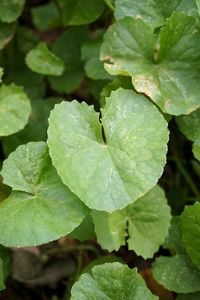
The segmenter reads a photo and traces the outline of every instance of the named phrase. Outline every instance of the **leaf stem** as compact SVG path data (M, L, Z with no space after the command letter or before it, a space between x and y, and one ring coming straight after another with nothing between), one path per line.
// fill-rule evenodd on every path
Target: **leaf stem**
M195 196L199 199L197 200L200 201L200 194L195 184L192 180L184 166L181 162L181 161L178 157L174 155L173 158L173 159L175 162L180 172L183 176L190 187Z

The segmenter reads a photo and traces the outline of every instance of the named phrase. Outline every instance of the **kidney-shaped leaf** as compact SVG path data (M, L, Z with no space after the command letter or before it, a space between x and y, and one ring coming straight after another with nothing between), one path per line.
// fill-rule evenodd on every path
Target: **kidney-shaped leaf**
M31 70L40 74L47 75L51 75L58 76L62 75L62 74L64 70L64 62L58 57L48 49L47 44L43 42L40 42L34 49L30 50L26 57L26 63Z
M15 152L11 153L8 159L4 161L2 172L4 183L12 187L13 191L9 197L0 204L0 243L6 246L32 246L42 244L54 240L67 234L74 230L81 222L86 214L87 210L80 200L64 186L51 163L48 153L47 145L43 142L32 142L25 145L19 146Z
M53 163L63 181L85 204L91 208L110 212L124 207L143 195L154 186L161 175L165 164L168 136L167 124L163 117L156 107L143 96L128 90L119 89L111 93L111 97L107 99L106 107L102 111L102 124L99 121L99 114L93 111L93 107L89 107L86 103L70 102L66 102L56 105L50 116L48 134L48 142ZM102 132L102 125L104 131L105 141Z
M158 299L158 297L153 295L146 286L144 281L135 269L129 269L127 265L123 265L117 262L112 263L105 263L105 264L93 267L91 274L86 273L82 275L79 280L73 286L71 292L71 300L86 300L90 299L97 300L108 300L112 299L119 300L139 300L143 299L148 300Z
M163 192L159 186L156 186L143 197L132 204L128 205L125 209L114 212L111 215L105 212L93 211L92 215L95 225L95 231L97 235L97 239L101 246L109 250L109 251L118 250L120 246L125 244L126 236L128 231L128 239L127 241L129 250L134 250L138 256L139 254L145 258L152 257L159 247L164 241L169 229L171 217L170 214L170 210Z
M133 19L130 17L126 17L110 27L104 37L104 42L101 49L101 59L107 62L103 65L109 73L115 75L128 75L132 77L133 84L136 90L147 95L165 112L173 115L188 114L200 107L200 87L199 83L200 77L199 69L200 65L200 34L198 30L195 18L188 16L183 13L174 13L168 20L165 27L160 30L160 33L157 37L153 32L150 26L145 23L140 19Z
M186 250L194 264L200 269L200 203L196 202L193 206L187 206L181 216L181 217L182 239L185 246Z
M31 108L29 99L24 91L21 87L15 85L15 84L8 85L10 86L2 85L0 88L0 136L6 136L14 133L24 128L24 127L28 121L29 116L31 111Z
M190 15L194 15L194 16L198 15L197 8L195 0L151 0L147 2L146 0L135 1L129 0L116 0L115 7L116 7L115 12L115 18L118 20L128 16L135 18L140 18L149 24L154 28L164 25L166 20L174 11L179 12L184 12Z
M8 22L9 23L15 21L21 14L24 6L25 0L1 0L0 3L0 20L4 22Z

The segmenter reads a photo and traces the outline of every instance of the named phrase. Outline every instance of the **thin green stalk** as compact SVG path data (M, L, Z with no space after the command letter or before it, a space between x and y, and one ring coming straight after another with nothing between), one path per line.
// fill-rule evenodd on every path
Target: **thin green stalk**
M190 187L190 188L194 194L198 199L199 202L200 200L200 194L195 184L192 180L190 176L185 168L178 157L176 156L174 156L173 159L174 160L176 164L178 169L183 176Z

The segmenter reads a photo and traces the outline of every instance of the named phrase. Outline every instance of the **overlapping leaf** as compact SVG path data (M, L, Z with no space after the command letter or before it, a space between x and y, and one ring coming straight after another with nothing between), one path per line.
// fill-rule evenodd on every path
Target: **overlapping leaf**
M43 31L51 29L57 27L61 25L60 14L57 6L56 3L52 2L49 2L49 3L42 5L37 6L33 8L32 8L31 12L34 25L35 25L38 30Z
M200 160L200 109L199 109L186 116L181 116L176 118L179 128L184 135L189 139L194 142L193 145L193 152L195 157L199 160Z
M30 103L29 99L24 91L22 87L17 86L14 84L8 85L10 86L2 85L0 88L0 136L6 136L14 133L24 128L24 127L28 121L29 116L31 111Z
M181 216L181 221L182 237L186 250L194 264L200 269L200 203L196 202L193 206L187 206Z
M124 209L110 214L103 212L93 211L92 215L95 225L95 231L97 235L97 240L103 248L110 250L108 251L118 250L121 245L124 245L128 234L128 239L127 241L129 250L134 250L138 256L139 254L145 258L152 257L159 247L164 241L167 235L170 223L170 212L163 191L157 186L140 199L138 199L135 203L131 204Z
M76 28L72 28L68 29L57 39L52 48L53 52L64 61L65 67L64 73L60 76L56 78L54 77L48 77L52 88L62 93L62 92L69 93L73 91L78 88L84 76L83 62L81 60L81 47L87 39L87 30L84 28L78 27Z
M170 17L173 12L184 12L190 15L197 16L197 8L195 0L152 0L148 1L142 0L138 1L126 0L116 0L115 8L115 18L118 20L128 16L135 18L139 18L142 19L149 24L154 28L159 27L165 24L167 18Z
M40 74L47 75L51 75L58 76L62 75L62 74L64 70L64 62L58 57L48 49L47 44L43 42L40 42L34 49L30 50L26 57L26 63L31 70Z
M97 19L101 14L102 13L104 8L104 4L103 0L58 0L58 4L60 8L62 16L64 26L73 25L82 25L86 24L91 23Z
M173 251L175 251L175 255L171 257L167 257L163 256L158 257L153 265L153 275L157 282L158 282L166 288L172 291L179 293L191 293L195 292L200 291L200 285L199 287L200 277L200 271L192 262L186 252L182 243L181 238L180 226L180 222L179 217L173 220L167 239L166 238L165 247Z
M86 103L70 102L66 102L56 105L50 116L48 134L48 142L53 163L64 183L88 206L93 209L111 212L124 207L133 202L151 189L157 182L162 173L165 162L165 158L167 147L168 135L167 124L163 117L153 104L148 101L144 96L137 94L129 90L117 89L107 100L106 106L102 111L102 116L101 123L99 123L99 114L95 113L92 107L89 107ZM102 133L102 125L105 136L105 142Z
M132 81L134 86L137 91L145 94L151 98L163 111L173 115L188 114L197 109L200 105L200 87L199 83L200 77L199 73L200 63L200 35L196 20L192 17L188 16L183 13L174 13L167 21L166 26L161 29L158 35L154 34L150 26L140 19L135 19L128 17L118 21L117 23L110 27L104 37L104 41L101 51L101 59L107 62L103 65L109 73L115 75L127 75L132 77Z
M31 141L46 141L47 137L48 119L50 112L54 107L55 104L60 102L58 98L48 98L50 99L35 100L31 102L32 109L28 124L26 125L24 129L18 132L17 133L4 138L3 141L3 147L4 153L6 156L17 148L20 144L25 144Z
M87 44L84 44L81 50L82 58L85 62L84 68L88 77L95 80L102 80L111 79L112 77L106 72L104 68L103 63L99 58L100 54L100 47L102 42L100 38L99 40L86 43Z
M91 274L85 274L81 275L80 279L73 285L71 292L71 300L86 300L90 299L97 300L106 300L113 299L120 300L124 299L129 300L139 300L144 299L149 300L158 299L158 297L152 294L147 288L144 281L140 276L135 269L129 269L128 266L116 262L114 263L106 263L102 265L93 267Z
M32 246L42 244L54 240L67 234L74 230L80 224L88 211L81 202L63 185L51 163L48 153L47 145L43 142L31 142L30 144L19 146L16 151L12 153L4 163L2 171L4 182L12 187L13 191L9 197L0 204L0 243L7 246Z

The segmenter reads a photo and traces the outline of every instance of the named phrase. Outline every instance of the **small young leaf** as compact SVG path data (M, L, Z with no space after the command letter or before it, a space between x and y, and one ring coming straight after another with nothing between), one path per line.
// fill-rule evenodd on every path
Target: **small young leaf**
M196 158L200 160L200 109L199 109L186 116L180 116L176 118L176 123L177 121L180 130L187 138L194 142L193 145L193 153Z
M167 124L163 117L153 104L148 101L144 96L137 94L129 90L117 89L107 100L106 106L102 111L102 124L99 121L99 114L95 113L92 107L89 107L86 103L70 102L66 102L56 105L50 116L48 134L48 142L53 163L64 183L88 206L93 209L111 212L124 207L142 196L152 188L157 182L162 173L165 164L168 136ZM102 133L102 125L105 131L105 143Z
M73 25L83 25L91 23L98 19L102 13L104 8L104 4L103 0L58 0L58 4L60 8L62 16L64 26Z
M196 202L193 206L187 206L181 216L181 221L182 237L186 250L194 264L200 269L200 203Z
M6 22L10 23L14 21L21 15L25 2L25 0L1 0L0 3L0 19L2 22Z
M57 39L52 48L53 52L64 61L65 67L64 73L58 77L48 77L49 81L52 88L59 92L64 93L69 93L73 91L78 88L84 76L83 62L81 60L81 47L87 39L87 29L80 27L75 28L71 28L64 31L62 35Z
M0 136L6 136L14 133L24 128L24 127L28 121L29 116L31 111L31 108L29 99L26 94L21 87L15 85L15 84L8 85L10 86L2 85L0 88Z
M71 232L81 223L87 212L85 207L62 183L51 163L48 153L47 145L43 142L32 142L25 145L19 146L9 157L3 164L2 174L5 183L13 188L13 191L7 199L0 203L0 243L6 246L14 246L18 247L27 246L33 246L45 243L59 238Z
M86 273L82 275L78 281L73 285L71 292L71 300L86 300L90 299L97 300L107 300L111 299L120 300L124 299L129 300L142 300L140 299L151 300L158 299L158 297L152 294L148 289L144 281L135 269L129 269L128 266L115 262L113 263L106 263L102 265L96 266L93 268L91 274Z
M154 34L150 26L145 23L140 19L133 19L130 17L126 17L110 27L104 36L104 42L101 49L101 59L107 62L104 65L107 71L113 75L127 75L132 77L133 84L136 90L148 96L165 112L173 115L188 114L200 107L200 87L199 83L200 77L199 69L200 63L200 34L198 29L196 20L192 17L188 16L183 13L175 13L166 21L166 26L161 29L158 36Z
M169 229L171 216L170 215L170 210L163 192L159 186L156 186L144 196L132 204L128 205L125 209L109 214L104 212L94 211L91 213L95 224L95 231L97 235L97 240L103 248L110 250L108 251L118 250L120 246L125 244L126 234L127 231L129 237L127 241L129 250L134 250L136 254L148 258L152 257L159 247L164 241Z
M64 71L64 62L58 57L49 50L46 43L42 42L40 42L34 49L30 50L25 59L26 63L30 69L34 72L45 75L61 76Z
M197 8L195 0L151 0L147 2L143 0L133 2L132 0L116 0L115 7L116 7L115 12L115 18L118 20L128 16L135 18L143 19L146 23L150 24L154 28L159 27L165 24L167 18L171 16L174 11L179 12L184 12L189 15L197 16Z
M175 251L177 253L171 257L166 257L162 256L158 257L153 265L153 275L157 282L162 285L166 288L172 291L179 293L191 293L195 292L200 291L199 283L200 281L200 272L196 266L192 262L186 252L183 245L181 240L180 221L178 217L174 218L176 219L172 219L172 224L170 229L169 234L164 245L164 247Z

